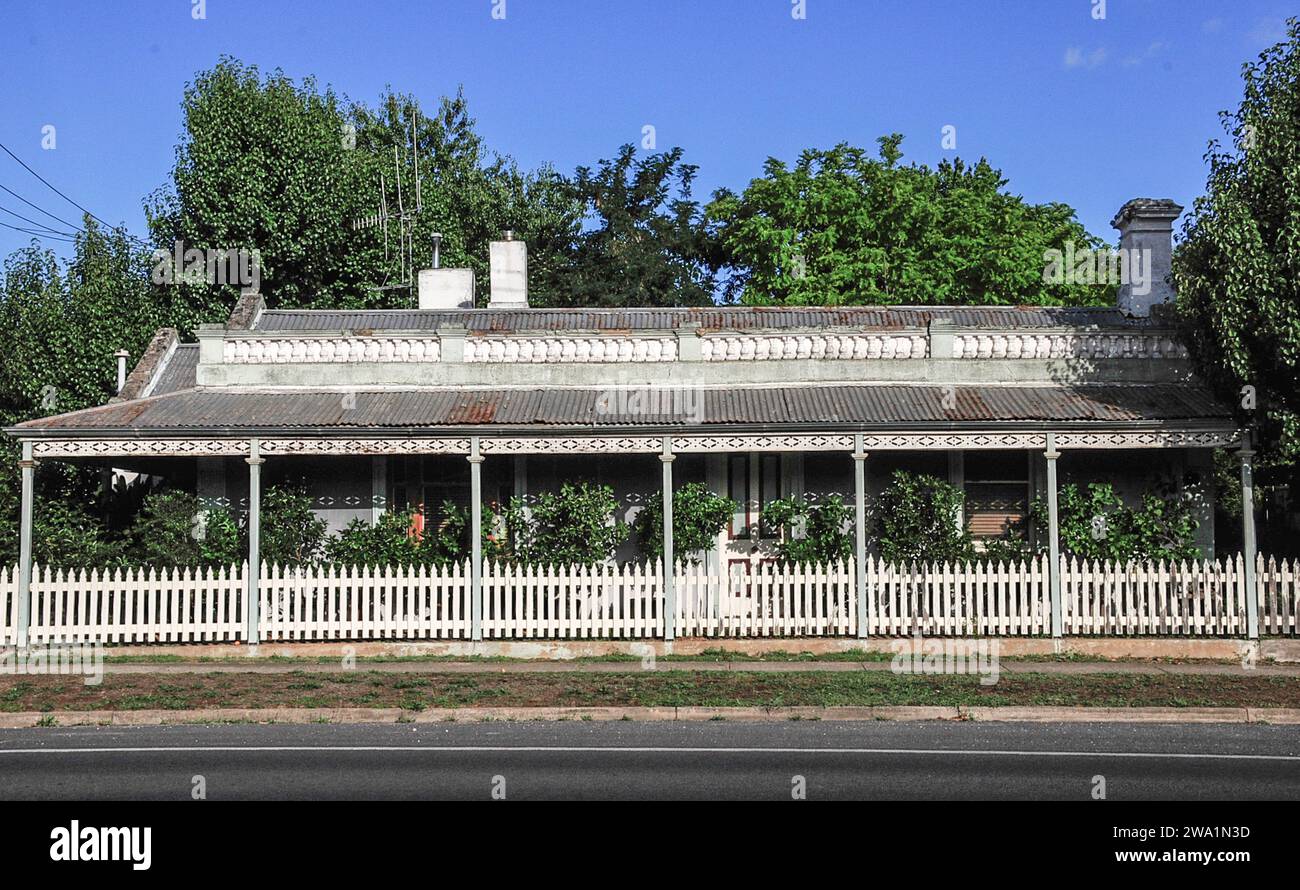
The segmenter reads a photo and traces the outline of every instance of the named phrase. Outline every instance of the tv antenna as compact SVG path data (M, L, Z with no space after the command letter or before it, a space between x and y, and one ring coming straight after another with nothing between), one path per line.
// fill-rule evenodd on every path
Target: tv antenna
M379 176L379 208L377 213L352 219L353 231L382 227L383 231L386 269L392 261L392 253L396 250L400 270L398 283L381 285L378 290L405 289L413 287L415 282L414 233L417 218L422 210L422 195L418 159L417 125L419 114L418 108L413 107L410 130L410 148L411 160L408 165L404 150L393 146L394 162L393 179L395 183L396 211L389 210L387 181L382 171ZM413 181L414 205L407 207L402 185L403 173L410 166ZM397 230L390 239L390 222Z

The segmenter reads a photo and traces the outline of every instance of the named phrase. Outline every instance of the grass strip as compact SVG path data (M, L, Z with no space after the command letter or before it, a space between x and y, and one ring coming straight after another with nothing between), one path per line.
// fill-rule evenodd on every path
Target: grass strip
M482 706L540 707L545 706L757 706L761 707L927 705L949 706L1220 707L1300 707L1300 682L1291 677L1097 674L1067 676L1040 674L1002 675L994 685L982 685L978 677L945 675L899 675L887 672L831 673L690 672L685 671L584 674L527 674L503 672L439 675L410 675L360 669L341 673L316 673L306 670L275 674L106 674L99 685L88 686L75 676L20 676L0 678L0 711L107 710L303 707L395 707L412 710Z

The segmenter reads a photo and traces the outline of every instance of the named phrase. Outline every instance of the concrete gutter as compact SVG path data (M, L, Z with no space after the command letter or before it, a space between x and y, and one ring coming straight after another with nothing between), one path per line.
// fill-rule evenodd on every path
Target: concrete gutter
M478 661L460 662L411 660L344 663L340 660L327 662L241 661L219 662L104 663L106 674L262 674L375 672L401 674L554 674L559 673L618 674L654 672L846 673L892 671L892 661L693 661L657 660L652 663L629 661L530 661L508 662ZM1067 676L1114 674L1149 676L1265 676L1300 677L1300 664L1259 664L1249 667L1232 663L1196 663L1186 664L1122 661L1065 662L999 660L998 672L1007 675L1040 674ZM969 670L952 670L974 676L982 666L974 663Z
M80 725L121 726L222 723L356 724L375 723L454 723L549 721L760 722L787 721L960 721L1061 723L1141 723L1180 724L1207 723L1300 725L1300 709L1248 708L1183 708L1161 707L1120 708L1062 707L952 707L928 706L837 707L810 706L777 708L745 707L475 707L410 711L394 708L278 708L256 709L225 708L181 710L19 712L0 715L0 729L28 728L42 725L62 727Z
M879 637L860 639L849 637L740 639L707 637L664 640L585 640L471 641L265 642L256 646L228 643L122 645L106 647L105 654L143 656L171 655L183 658L262 658L274 656L285 658L401 657L428 656L563 660L617 654L642 658L667 654L702 655L722 650L743 656L782 653L789 655L841 653L859 651L893 653L909 638ZM1262 660L1300 662L1300 639L1272 638L1258 642L1229 638L1133 637L1068 637L1056 640L1044 637L985 637L977 638L986 643L998 642L1000 656L1071 655L1087 659L1204 659L1238 661L1248 656Z

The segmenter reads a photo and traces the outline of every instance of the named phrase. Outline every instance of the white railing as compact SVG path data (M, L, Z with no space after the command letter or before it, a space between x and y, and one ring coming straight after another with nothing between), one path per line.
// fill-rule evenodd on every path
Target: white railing
M246 639L247 566L210 569L33 570L29 639L33 644L86 641L116 644L234 642ZM259 638L264 641L383 640L469 640L473 632L472 586L468 561L438 568L264 567L259 580ZM1119 564L1062 559L1062 621L1065 635L1240 637L1247 633L1245 572L1241 557L1214 561ZM654 562L586 567L530 567L488 563L483 573L481 627L484 640L662 638L667 607L662 570ZM1046 636L1052 631L1048 559L1042 557L1020 563L891 566L872 559L865 568L870 636ZM764 563L720 574L701 565L679 565L675 573L675 636L729 638L855 636L859 633L855 565L851 560L823 566ZM1255 581L1261 634L1291 637L1300 632L1300 563L1259 557ZM0 645L14 645L17 620L17 569L0 568Z

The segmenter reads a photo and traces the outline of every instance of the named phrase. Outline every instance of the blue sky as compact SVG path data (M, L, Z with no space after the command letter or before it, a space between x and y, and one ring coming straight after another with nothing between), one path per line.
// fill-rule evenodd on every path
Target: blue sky
M945 156L986 157L1010 179L1010 189L1032 201L1060 200L1074 206L1089 229L1110 239L1109 219L1124 201L1135 196L1170 197L1188 205L1203 190L1205 142L1220 133L1216 112L1238 104L1241 65L1280 37L1294 5L1274 0L1107 0L1104 20L1094 19L1091 0L804 0L805 19L794 18L795 0L505 0L505 19L492 17L502 0L364 0L205 0L204 19L192 16L194 0L122 0L94 2L4 0L0 68L0 140L60 189L104 219L144 235L143 197L167 181L181 127L179 101L185 83L224 54L298 78L311 74L353 99L374 101L386 85L418 95L427 108L461 84L488 144L530 167L549 161L564 171L609 155L623 142L639 142L644 125L655 126L659 149L681 144L700 170L698 197L724 185L741 189L770 155L791 161L802 148L845 141L870 146L884 132L903 132L905 158L933 164ZM0 154L0 183L59 216L76 221L78 212L7 157ZM0 255L28 242L28 236L0 228ZM956 127L957 152L944 151L940 136L945 125ZM0 206L40 218L10 195L0 193ZM41 148L45 126L55 127L55 148Z

